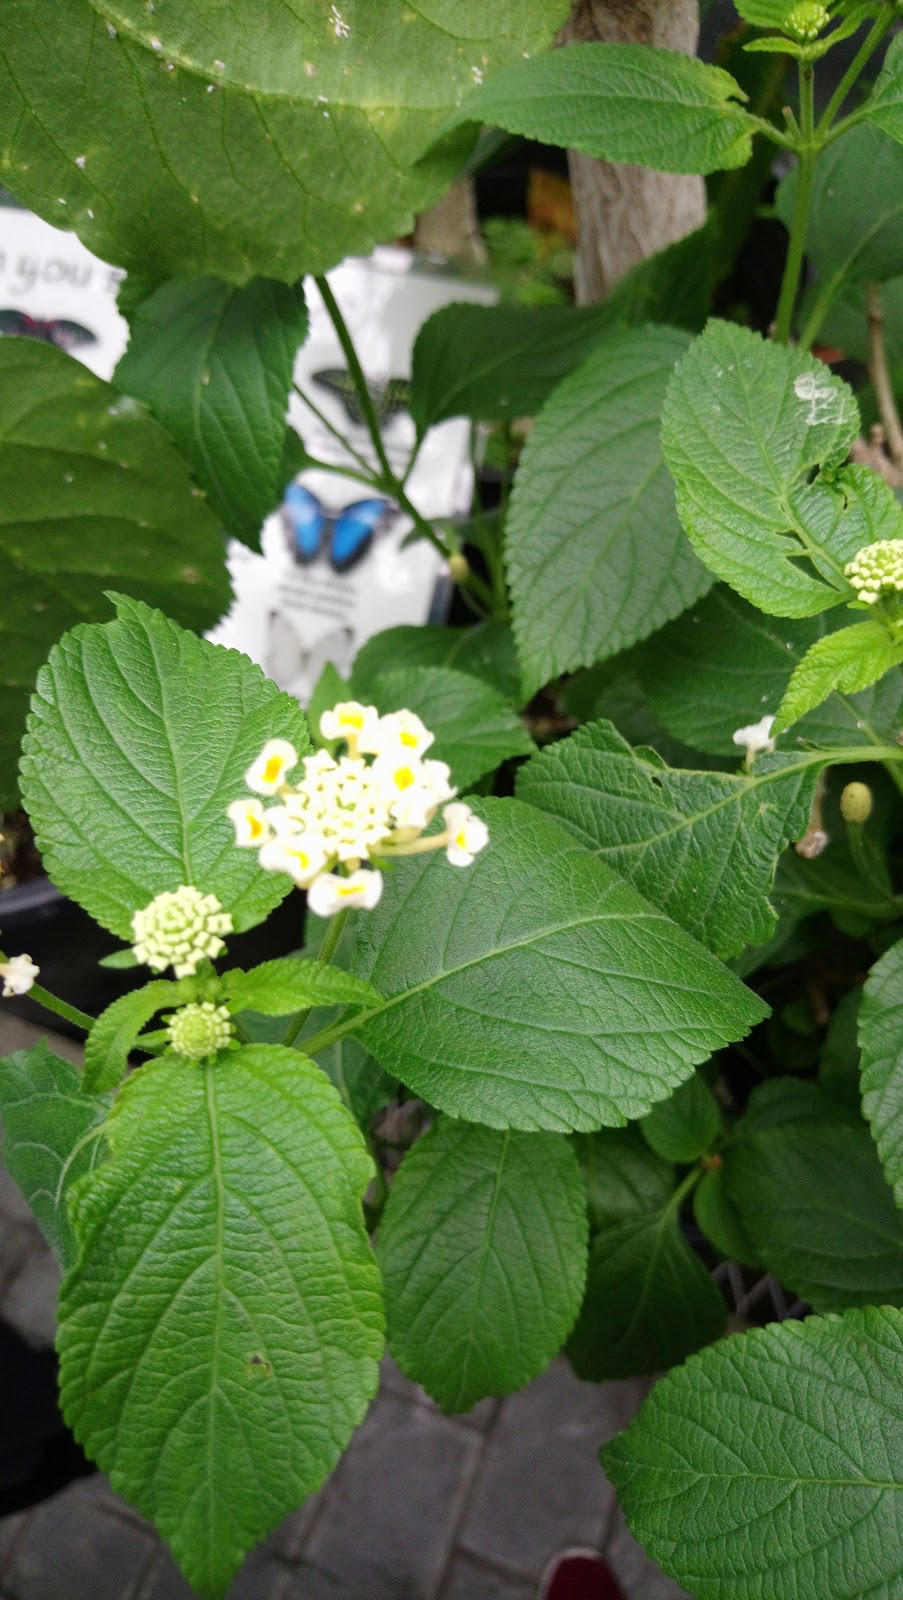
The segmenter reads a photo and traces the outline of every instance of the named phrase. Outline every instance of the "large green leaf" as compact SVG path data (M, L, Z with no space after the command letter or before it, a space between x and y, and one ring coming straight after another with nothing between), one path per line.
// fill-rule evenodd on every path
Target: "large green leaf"
M843 574L844 565L865 543L903 535L903 511L888 485L868 468L841 466L860 427L853 392L812 356L768 341L740 326L713 320L678 367L668 391L661 432L664 456L676 483L678 512L697 552L710 569L758 607L778 616L809 616L854 596Z
M351 685L356 697L367 700L373 683L387 672L435 667L442 667L469 674L489 684L505 699L514 704L520 704L519 672L511 631L506 625L494 622L483 622L471 627L447 627L436 625L403 625L378 633L365 643L355 658L351 675Z
M64 1266L70 1266L76 1255L76 1245L67 1210L68 1193L75 1180L92 1170L103 1150L102 1125L110 1108L110 1097L85 1093L78 1069L52 1052L44 1040L34 1046L0 1059L0 1117L3 1127L3 1164L24 1195L49 1243Z
M655 713L673 736L714 755L738 755L732 732L769 714L775 715L792 674L810 646L849 615L832 611L810 618L773 620L722 586L717 587L702 601L655 636L639 655L640 677ZM854 697L834 693L817 711L807 714L794 733L817 747L891 744L900 728L903 685L892 676Z
M302 754L309 742L298 704L279 691L245 655L202 641L143 604L119 598L117 621L73 629L55 648L38 678L22 763L23 793L47 869L55 884L120 937L131 940L133 914L160 893L189 884L218 897L239 931L261 921L289 891L290 879L260 870L254 852L236 849L225 807L246 791L242 776L269 737L287 737Z
M703 595L712 582L685 539L675 509L673 488L661 458L658 438L663 397L675 362L687 349L687 336L675 329L652 328L612 331L575 373L557 388L540 415L524 450L507 521L505 544L514 615L514 630L527 691L531 693L555 676L612 655L654 631Z
M862 1051L861 1076L863 1113L870 1125L886 1178L893 1188L897 1205L903 1209L903 945L903 940L892 946L873 967L866 982L859 1014L859 1039Z
M192 487L186 468L159 425L60 349L31 339L0 339L0 563L4 604L0 618L0 690L4 707L0 736L0 803L15 803L15 771L27 704L38 668L61 633L77 622L98 619L109 613L103 590L118 586L161 606L183 623L201 630L211 625L227 607L230 593L219 526Z
M632 1531L661 1566L700 1600L893 1600L903 1585L903 1443L899 1399L903 1373L903 1314L891 1308L870 1308L843 1316L784 1323L731 1338L699 1354L656 1386L633 1425L602 1451L603 1464L616 1489Z
M720 1044L746 1032L763 1014L765 1007L712 957L550 820L514 800L485 800L474 804L489 826L490 842L470 869L453 868L442 858L401 861L385 884L380 905L359 924L355 968L389 998L353 1023L353 1030L387 1069L436 1106L456 1116L498 1127L565 1130L622 1125L665 1096Z
M892 41L886 55L882 70L864 108L867 116L897 142L903 143L903 40L898 34Z
M634 325L654 321L700 332L709 311L716 231L711 223L639 263L621 280L603 304L587 308L504 305L490 307L464 303L442 307L420 329L413 352L411 413L421 433L438 421L461 415L484 421L500 421L534 415L560 381L588 357L604 332L620 321Z
M591 1246L585 1300L567 1350L578 1376L594 1381L622 1378L668 1368L725 1331L726 1306L701 1261L683 1237L673 1207L667 1207L660 1214L624 1220L597 1233Z
M588 849L633 883L646 897L722 957L736 955L745 943L764 943L774 930L775 916L767 900L780 851L806 831L815 787L825 758L807 752L760 757L753 770L739 775L670 769L652 750L632 750L610 722L595 722L535 756L518 775L517 797L553 816Z
M615 1222L660 1211L667 1204L675 1185L674 1168L650 1149L635 1127L618 1129L602 1129L594 1133L573 1135L573 1140L586 1187L591 1229L595 1232Z
M638 45L591 43L570 45L549 55L513 62L468 97L453 121L489 123L549 144L578 149L602 160L637 164L677 173L705 173L744 165L751 155L751 137L759 125L737 102L746 97L730 74L682 54Z
M819 706L835 692L840 695L851 695L870 687L903 661L903 644L896 643L886 627L873 618L868 618L829 634L813 644L795 670L779 707L773 730L776 736Z
M370 694L379 711L385 714L405 707L415 712L435 735L435 742L428 754L449 764L453 782L461 789L468 788L507 759L533 754L535 746L515 711L497 690L466 672L442 667L410 667L384 673L371 685Z
M307 333L307 313L302 284L291 287L261 277L239 290L215 278L171 279L141 304L132 319L130 344L116 371L119 388L145 401L179 447L228 531L256 550L263 521L282 494L286 411L296 353Z
M510 1393L540 1373L556 1354L578 1315L586 1275L587 1225L585 1196L575 1156L568 1142L558 1134L500 1132L443 1119L408 1153L394 1182L379 1231L378 1256L383 1277L390 1348L400 1366L448 1411L466 1411L483 1396Z
M285 1016L306 1006L315 1007L349 1004L362 1005L378 1001L380 997L371 985L336 966L299 956L287 956L262 963L249 972L236 970L223 973L222 986L231 1011L252 1010L268 1016Z
M561 0L499 0L490 8L471 0L437 0L415 11L403 0L331 8L319 0L253 0L225 9L218 0L169 0L150 11L145 0L56 0L51 20L40 0L9 0L4 13L4 52L0 67L0 165L17 198L57 225L71 226L94 252L157 281L171 276L212 273L240 284L257 275L293 282L306 272L323 271L349 253L366 253L375 242L409 231L414 213L432 204L455 175L462 151L455 144L420 162L442 124L472 83L508 59L548 45L568 10Z
M893 279L903 273L903 149L874 125L862 124L822 151L817 164L806 239L806 252L819 277L818 296L833 297L845 283ZM779 215L789 229L795 209L799 169L794 167L778 188L775 205Z
M873 1142L860 1119L849 1117L812 1085L797 1085L800 1103L791 1119L760 1126L740 1124L736 1141L725 1154L727 1188L738 1209L745 1230L769 1271L819 1311L835 1311L870 1303L903 1304L903 1219L895 1208L893 1195L884 1178Z
M361 1136L322 1073L295 1051L248 1045L203 1068L172 1057L142 1068L121 1091L109 1128L110 1159L73 1194L73 1217L81 1255L64 1282L60 1299L61 1398L68 1424L120 1492L159 1527L189 1579L204 1596L221 1596L247 1551L318 1485L331 1469L375 1390L383 1337L378 1275L363 1225L359 1200L372 1170Z

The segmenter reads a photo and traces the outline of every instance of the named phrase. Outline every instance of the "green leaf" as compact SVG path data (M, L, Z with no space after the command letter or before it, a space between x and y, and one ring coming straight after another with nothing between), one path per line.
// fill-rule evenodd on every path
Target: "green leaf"
M463 303L444 306L422 325L413 351L411 414L421 434L437 422L461 415L480 421L502 421L535 415L555 387L590 355L604 333L621 321L633 325L656 321L699 332L708 314L711 292L712 262L717 241L713 225L709 224L639 263L618 283L603 305L577 309L572 306L532 307L511 304L485 306Z
M572 1327L579 1309L586 1275L587 1225L585 1199L577 1163L568 1142L556 1134L499 1132L442 1119L407 1155L393 1184L378 1235L378 1257L383 1277L390 1349L404 1372L425 1387L446 1411L468 1411L481 1397L514 1392L546 1368Z
M860 1119L846 1117L835 1102L827 1100L813 1085L798 1085L799 1113L792 1119L749 1131L744 1121L725 1157L726 1182L747 1233L769 1271L819 1311L836 1311L867 1303L903 1304L903 1220L895 1209L893 1195L884 1178L872 1139Z
M876 127L862 123L822 152L817 163L806 240L806 252L819 277L818 297L833 298L846 283L894 279L903 272L903 149ZM778 188L775 203L777 214L789 229L794 213L798 184L798 169L794 167Z
M368 1131L375 1115L394 1098L398 1086L396 1081L387 1074L371 1054L350 1036L344 1036L317 1052L316 1064L326 1075L337 1090L348 1110L365 1133ZM319 1029L322 1022L322 1015L318 1015L312 1025Z
M260 870L254 852L237 849L225 807L246 792L243 775L269 737L287 737L302 755L309 746L305 724L296 702L279 691L245 655L202 641L140 602L117 598L117 621L74 629L54 648L38 679L22 761L23 795L49 875L61 890L122 939L131 939L133 914L160 893L189 883L218 897L240 931L262 921L291 888L288 878Z
M314 1007L346 1004L361 1005L379 1003L381 998L372 985L353 975L327 963L298 956L287 956L262 963L250 972L230 971L223 974L222 985L231 1011L253 1010L268 1016L285 1016L308 1005Z
M634 1127L618 1129L603 1129L591 1134L575 1134L573 1140L586 1188L591 1228L594 1232L613 1223L659 1211L667 1204L674 1187L674 1168L653 1153Z
M652 902L723 958L737 954L745 943L763 943L774 930L775 916L767 901L780 851L806 831L818 775L827 758L807 752L759 757L753 770L739 775L670 769L653 751L633 751L610 722L596 722L542 751L518 774L517 797L554 817L588 849L625 877Z
M385 885L379 906L360 923L354 967L389 998L354 1024L353 1031L388 1070L442 1111L490 1126L583 1131L642 1115L730 1037L746 1033L766 1008L712 957L551 821L516 801L488 799L473 806L489 825L490 843L468 870L422 856L400 863Z
M734 0L735 7L741 17L758 27L781 28L796 5L797 0Z
M657 1384L631 1428L603 1448L602 1459L632 1531L659 1565L700 1600L820 1600L829 1593L850 1600L892 1600L903 1579L901 1548L903 1461L899 1422L899 1392L903 1369L903 1314L890 1308L870 1308L843 1316L783 1323L736 1336L701 1353Z
M70 1427L116 1489L159 1528L191 1583L205 1596L222 1596L246 1552L320 1484L335 1463L375 1390L383 1338L378 1278L358 1203L372 1171L361 1136L322 1073L295 1051L251 1045L222 1055L205 1068L172 1057L144 1067L123 1088L109 1127L110 1158L73 1196L73 1219L82 1253L61 1287L59 1340L62 1407Z
M0 1112L4 1130L3 1163L27 1201L49 1244L65 1267L72 1263L77 1249L67 1210L67 1197L74 1181L92 1170L103 1149L101 1127L110 1109L110 1098L86 1093L78 1069L52 1052L44 1040L33 1046L0 1059Z
M320 732L320 722L323 712L329 710L341 701L348 698L349 684L342 679L333 663L326 662L314 688L306 713L306 717L312 738L319 744L335 752L339 746L339 741L323 741Z
M761 1267L762 1263L743 1226L738 1209L728 1193L723 1165L705 1172L694 1190L693 1198L694 1216L697 1226L725 1259L753 1267Z
M3 713L0 737L0 804L16 803L16 767L28 700L38 670L53 643L72 624L109 615L104 591L115 585L162 606L184 624L200 630L210 626L228 606L230 592L219 526L193 489L184 465L158 424L60 349L32 339L0 339L0 569L3 581L3 609L0 615L0 690Z
M862 1049L861 1076L863 1114L869 1123L886 1179L891 1184L898 1207L903 1208L903 945L903 940L893 945L874 965L865 984L859 1015L859 1041Z
M308 321L302 283L291 287L259 277L240 290L214 278L170 280L142 303L132 318L130 344L116 371L118 387L145 402L170 434L229 532L257 550L262 522L278 502L284 489L283 458L286 435L285 416L296 353L306 337Z
M101 1013L91 1030L86 1041L83 1079L85 1090L91 1093L101 1093L116 1088L125 1075L129 1057L139 1033L157 1012L168 1006L176 1006L194 998L197 988L197 981L191 979L176 981L153 981L118 998Z
M595 1382L657 1372L678 1362L725 1331L726 1305L703 1265L682 1236L674 1210L669 1207L657 1215L627 1219L598 1233L591 1244L586 1294L580 1316L566 1348L578 1377Z
M506 625L484 621L473 627L450 628L436 625L402 625L376 634L363 645L354 662L351 677L352 690L358 698L368 698L373 683L387 672L434 667L445 667L480 679L513 704L521 704L519 673L511 631Z
M640 1125L644 1137L654 1152L669 1162L689 1164L706 1154L721 1130L721 1114L713 1093L700 1073L696 1072L665 1101L660 1102L643 1118Z
M888 485L868 468L841 466L860 427L853 392L811 356L771 342L737 325L712 321L681 363L670 385L664 410L662 440L665 459L676 483L678 512L697 552L710 569L758 607L779 616L807 617L854 596L842 568L863 544L903 534L903 511Z
M711 581L685 540L675 509L673 488L661 459L658 438L663 396L675 362L687 347L686 336L675 329L650 328L612 332L576 373L558 387L541 413L524 449L507 521L505 541L516 640L528 695L557 675L608 657L654 631L704 594Z
M751 137L758 125L737 103L746 97L730 74L679 53L630 44L580 43L530 59L515 60L468 97L450 125L467 121L488 123L541 142L576 149L601 160L636 164L676 173L703 173L743 166L751 155Z
M773 731L777 735L818 706L834 692L852 694L869 687L903 660L903 645L896 643L886 628L876 620L868 619L841 629L815 642L795 670L779 707Z
M430 747L429 756L446 762L451 768L453 782L464 791L486 774L495 770L504 760L532 754L535 747L516 712L498 692L468 673L441 667L407 668L382 674L370 687L371 698L382 715L405 707L415 712L435 735L435 743Z
M438 0L414 13L404 0L382 0L378 7L323 8L322 0L301 0L289 7L258 0L224 10L218 0L193 0L148 11L145 0L58 0L53 15L53 57L49 60L41 0L10 0L6 10L0 82L0 164L16 198L58 226L67 224L100 257L135 269L153 283L172 276L214 274L238 284L260 275L292 283L307 272L322 272L348 254L365 254L379 241L409 232L414 214L436 202L455 175L465 148L456 140L421 161L449 114L479 74L550 43L568 10L561 0L500 0L489 9L475 0Z
M865 115L894 140L903 144L903 41L898 34L891 42L884 60L884 64L873 89L864 106Z
M769 714L775 715L793 672L811 645L837 626L846 614L828 611L815 618L771 619L721 585L697 605L664 629L639 653L640 678L656 715L673 736L714 755L738 755L732 732ZM892 676L853 698L834 693L818 710L807 715L796 730L798 737L819 748L891 743L900 727L903 686Z

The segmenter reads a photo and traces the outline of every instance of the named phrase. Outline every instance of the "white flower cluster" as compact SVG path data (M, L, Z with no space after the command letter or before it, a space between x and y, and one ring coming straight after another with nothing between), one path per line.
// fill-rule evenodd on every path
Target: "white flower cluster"
M772 737L772 730L776 720L776 716L765 714L758 723L743 726L732 733L732 742L745 748L747 764L751 765L758 753L771 753L775 748L775 741Z
M874 604L885 594L895 594L903 591L903 540L884 540L862 547L844 569L844 574L857 593L859 600L867 604Z
M230 1014L225 1006L218 1006L209 1001L188 1004L174 1013L169 1020L168 1029L171 1047L176 1053L189 1060L203 1060L228 1046L233 1036Z
M0 977L3 981L2 994L4 998L23 995L30 990L38 976L40 969L27 954L20 954L0 963Z
M161 971L171 964L178 979L193 975L202 959L216 957L224 947L222 935L233 931L232 915L224 911L220 902L213 894L204 894L194 886L183 885L177 891L160 893L143 909L134 914L132 924L135 957L155 971Z
M802 0L789 12L784 24L784 31L790 36L802 42L814 42L830 22L830 15L825 5L816 0Z
M329 916L351 906L370 910L380 899L383 876L372 860L444 848L451 864L467 867L488 841L487 827L465 804L455 801L448 765L425 755L435 738L417 715L404 709L381 717L374 707L347 701L322 714L319 731L326 742L344 741L347 753L337 759L324 750L302 760L287 740L271 739L244 776L255 796L278 798L278 803L265 809L260 799L247 796L227 807L239 847L257 849L262 868L285 873L308 892L308 905L316 915ZM420 837L442 805L446 828L427 838ZM287 781L300 765L302 776Z

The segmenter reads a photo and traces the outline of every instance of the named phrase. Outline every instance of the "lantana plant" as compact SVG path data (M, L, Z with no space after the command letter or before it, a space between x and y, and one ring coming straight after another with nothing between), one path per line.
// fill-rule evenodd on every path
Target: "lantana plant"
M0 956L6 1001L26 993L85 1034L83 1070L43 1043L0 1061L5 1159L60 1259L60 1397L69 1427L120 1493L158 1526L199 1595L221 1597L247 1552L331 1472L375 1393L383 1349L450 1412L525 1385L561 1351L589 1382L664 1372L634 1423L601 1453L634 1533L696 1600L892 1600L902 1592L903 1392L903 432L899 412L903 314L903 8L899 0L741 0L718 66L643 44L553 44L569 14L567 0L223 6L216 0L56 0L52 45L38 0L6 0L0 68L0 172L16 197L121 268L131 343L110 385L56 347L0 338L0 532L9 581L0 608L8 793L18 784L49 877L111 935L134 986L95 1017L48 992L25 948ZM425 322L412 355L410 453L386 449L374 394L326 271L346 255L398 235L495 147L485 124L613 164L713 179L707 225L635 267L599 307L452 304ZM251 544L302 457L285 424L295 351L307 332L304 275L314 275L355 395L346 469L442 552L472 625L391 629L364 644L345 681L327 667L307 714L244 656L199 638L228 604L222 531ZM490 428L506 473L499 508L450 531L413 504L410 473L430 430L456 416ZM732 271L764 206L787 249L775 302L755 309ZM779 1286L788 1320L729 1334L722 1277ZM254 965L244 939L281 905L294 931L282 956Z

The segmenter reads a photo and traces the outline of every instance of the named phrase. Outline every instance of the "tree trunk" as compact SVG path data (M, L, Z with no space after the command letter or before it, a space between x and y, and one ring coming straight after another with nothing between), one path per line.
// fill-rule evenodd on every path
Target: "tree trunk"
M580 234L575 271L577 302L586 303L601 300L626 273L640 261L703 225L707 205L702 178L667 174L640 167L601 162L571 150L569 162ZM560 43L594 41L639 43L694 54L698 43L699 0L575 0L573 15L560 36Z

